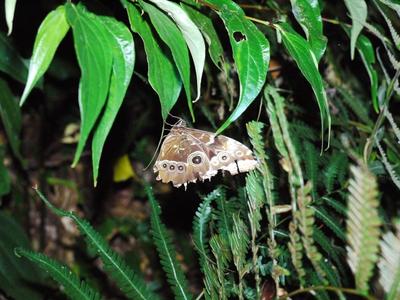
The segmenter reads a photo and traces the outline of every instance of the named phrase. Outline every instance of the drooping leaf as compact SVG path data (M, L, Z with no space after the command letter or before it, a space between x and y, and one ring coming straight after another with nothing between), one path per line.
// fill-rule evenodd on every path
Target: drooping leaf
M208 49L210 57L213 62L220 70L223 63L223 49L220 40L212 22L210 18L202 13L196 9L191 6L196 4L194 2L190 4L192 5L188 5L182 2L181 1L181 5L188 14L193 22L195 23L202 33L208 45Z
M28 72L28 68L19 54L16 48L12 44L9 39L4 33L0 31L0 71L3 71L16 80L22 83L26 82Z
M352 18L351 39L350 43L351 49L351 59L354 59L354 55L357 41L358 37L362 30L367 17L367 6L365 0L344 0L346 6L350 14L351 20Z
M30 243L28 238L20 224L11 216L4 211L0 211L0 289L7 295L17 300L25 300L27 299L38 300L43 298L39 290L35 289L34 285L45 285L45 276L34 264L25 259L18 259L14 254L14 248L19 247L30 248Z
M124 4L127 11L132 30L140 35L143 41L148 65L148 79L151 86L157 93L159 97L161 105L162 117L164 120L167 118L168 114L177 101L181 88L181 83L178 71L170 59L160 47L147 21L143 19L139 10L134 4L124 1ZM163 77L159 75L163 73Z
M143 7L144 11L148 13L152 24L155 28L161 39L168 45L183 83L187 99L189 109L194 121L194 115L191 96L190 73L190 61L188 49L182 33L172 20L160 10L154 6L141 1L141 6Z
M218 13L223 21L228 32L230 42L233 52L233 56L238 74L240 86L240 92L237 106L225 122L218 128L217 133L221 133L223 131L244 112L255 99L260 92L265 82L269 63L270 53L270 48L269 43L262 32L249 20L246 17L239 5L232 1L228 0L207 0L206 2L218 9Z
M376 70L373 65L375 62L375 50L370 40L365 36L361 34L358 38L356 46L361 56L364 65L368 73L370 80L371 99L372 99L373 106L376 112L379 112L379 106L377 94L378 92L378 75Z
M15 157L23 164L22 156L20 150L20 135L22 127L22 120L20 108L8 85L4 80L0 79L0 115L5 131L7 135L8 141Z
M59 45L68 31L70 27L66 19L65 6L60 6L48 14L41 24L37 34L35 40L32 56L30 61L28 77L23 93L20 100L20 105L23 105L32 89L40 78L41 78L48 68Z
M292 10L293 14L305 33L308 40L315 56L317 61L319 62L325 51L327 43L327 39L323 34L323 26L322 22L321 13L319 6L318 0L291 0Z
M102 115L95 130L92 145L92 158L94 182L96 186L101 155L106 139L111 129L112 125L121 106L132 77L135 60L135 51L133 39L129 30L124 24L119 22L112 18L105 17L101 17L100 20L104 25L109 35L109 39L112 49L112 67L109 92L106 104Z
M310 84L312 88L320 110L322 139L324 136L325 127L328 129L328 146L329 144L331 125L331 119L328 102L321 75L318 70L318 64L314 54L307 42L286 23L276 25L282 36L283 43L290 54L296 62L301 72Z
M195 68L197 88L197 95L195 101L196 101L200 98L202 74L203 72L205 60L205 46L203 38L200 31L193 21L189 17L185 11L177 4L173 2L166 0L149 0L153 3L168 14L174 21L181 31L190 51Z
M14 16L15 12L16 2L16 0L5 0L5 13L6 21L8 29L8 35L12 34Z
M112 45L114 45L114 41L110 39L110 34L99 17L89 12L81 5L75 5L69 2L66 5L66 14L68 22L72 28L76 53L81 72L81 76L79 86L79 104L81 115L81 127L80 136L73 163L73 167L77 164L87 140L102 110L109 92L110 77L112 66L113 52Z

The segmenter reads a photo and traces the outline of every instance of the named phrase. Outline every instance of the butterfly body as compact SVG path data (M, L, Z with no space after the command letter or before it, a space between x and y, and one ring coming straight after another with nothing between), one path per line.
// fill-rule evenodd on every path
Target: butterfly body
M158 172L157 179L165 183L172 182L175 187L185 186L189 183L199 180L203 181L210 178L218 173L218 170L228 171L233 175L249 171L253 169L257 166L257 162L254 158L251 150L246 146L228 137L210 132L200 130L186 127L184 121L180 121L171 128L170 132L165 138L161 147L159 155L153 168L154 172Z

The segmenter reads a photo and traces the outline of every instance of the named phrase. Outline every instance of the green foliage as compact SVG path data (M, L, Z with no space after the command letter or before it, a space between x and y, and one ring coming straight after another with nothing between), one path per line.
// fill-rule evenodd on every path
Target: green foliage
M347 248L347 259L350 267L355 275L356 285L360 290L368 292L368 283L373 273L374 265L378 258L377 254L379 245L380 229L381 222L379 217L377 208L379 204L378 197L378 187L375 178L365 166L361 165L359 166L352 166L351 170L353 177L350 181L349 186L348 211L347 224L347 237L349 246Z
M16 248L15 252L17 256L23 257L27 258L40 267L45 271L49 273L52 278L58 282L63 289L66 295L71 299L94 300L101 299L101 295L91 287L84 281L81 281L69 268L46 256L40 253L36 253L22 248Z
M173 289L175 295L175 299L192 299L193 297L188 290L188 283L176 259L176 252L173 248L171 238L167 232L165 225L161 222L160 217L161 211L159 206L154 197L154 195L150 187L146 186L147 195L152 209L151 220L152 233L155 246L156 246L159 254L161 263L166 274L169 282Z
M67 212L54 207L44 196L40 191L36 190L36 191L40 197L52 211L61 217L67 217L71 219L75 222L82 234L84 234L85 239L89 246L93 249L93 253L96 253L100 257L104 264L104 268L123 292L131 299L158 299L158 297L148 290L143 280L130 269L124 259L110 248L104 239L93 228L86 220L80 218L72 212Z
M82 299L101 298L98 294L73 274L77 274L111 298L120 297L114 286L118 286L126 297L134 299L154 299L171 297L166 289L159 289L165 279L176 299L343 299L356 297L396 299L400 297L399 236L398 232L400 172L400 138L398 105L400 68L399 1L395 0L318 0L265 1L260 4L229 0L179 1L161 0L68 2L58 7L39 0L34 14L45 18L26 21L36 33L33 37L18 23L25 17L29 18L29 4L5 0L5 23L11 38L0 32L0 114L3 126L0 130L0 288L7 298L38 300L48 287L36 266L40 266L56 279L70 297ZM212 184L195 183L186 193L154 184L154 192L165 198L185 197L185 205L163 210L163 218L170 218L169 210L189 216L186 204L220 180L221 185L202 198L194 217L192 239L187 238L187 226L168 230L162 221L160 208L147 182L153 172L141 170L156 145L160 127L168 133L171 113L185 119L199 120L192 126L202 128L204 119L215 129L251 146L259 165L247 174L212 178ZM37 182L69 209L99 222L101 235L84 219L73 213L55 208L40 194L51 210L63 218L61 223L66 228L66 218L76 223L90 250L87 258L81 242L54 238L54 223L48 223L46 213L30 199L28 187ZM127 153L134 169L132 182L112 184L110 175L115 159ZM44 255L62 257L65 250L72 254L71 271ZM219 152L201 139L192 146L212 156ZM103 284L108 278L91 277L93 267L104 271L116 284ZM151 287L129 266L136 261L151 283ZM84 147L90 142L93 181L85 173L91 165ZM115 204L115 191L125 196L127 190L134 191L133 196ZM14 223L18 218L29 231L31 244L20 227ZM81 127L74 137L69 136L69 127ZM23 58L31 48L32 56L26 63ZM156 250L165 278L158 269ZM113 252L103 236L112 239ZM96 191L85 182L99 184ZM199 264L192 262L196 250ZM357 161L358 167L350 167L350 161ZM77 182L65 177L72 173ZM120 248L126 242L133 248ZM67 170L71 161L75 169ZM95 254L100 260L89 260ZM76 150L69 144L77 142ZM384 233L380 239L380 224ZM246 127L249 139L243 134Z

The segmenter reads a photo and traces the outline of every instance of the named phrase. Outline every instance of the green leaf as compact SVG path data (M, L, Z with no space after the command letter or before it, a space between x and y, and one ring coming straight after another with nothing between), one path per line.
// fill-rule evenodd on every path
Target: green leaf
M16 255L27 258L45 271L50 274L52 278L58 282L62 287L63 292L71 299L82 300L100 300L101 298L100 294L85 282L80 280L78 276L70 270L67 266L63 265L56 261L40 253L36 253L19 247L15 249Z
M4 145L0 145L0 197L9 193L11 188L11 184L10 177L8 173L8 171L4 164L5 149Z
M64 6L60 6L48 14L41 24L35 39L33 53L30 61L28 78L20 101L20 105L23 105L29 94L39 79L41 78L48 68L59 45L65 36L69 29L69 26L66 19L65 8Z
M20 224L12 217L3 211L0 211L0 289L7 295L16 300L38 300L43 298L40 292L34 288L34 285L45 285L45 276L34 264L25 259L18 259L14 254L14 247L20 247L29 248L30 244L28 238Z
M170 235L168 234L167 229L160 219L161 210L155 198L151 187L146 185L145 187L148 199L150 200L151 210L151 224L153 240L159 254L162 266L167 275L168 282L172 285L175 296L175 299L180 300L192 299L193 297L189 291L187 280L176 258L177 254L173 246Z
M362 30L367 18L367 6L365 0L344 0L346 6L349 12L352 19L351 38L351 59L353 60L354 59L354 55L356 44L358 37Z
M7 135L9 144L14 154L22 164L24 164L20 150L20 135L22 127L22 121L20 108L10 89L7 84L4 80L0 79L0 116L2 120L5 131Z
M181 31L185 40L187 44L192 57L195 69L197 86L197 95L195 101L199 100L201 93L201 83L202 75L204 67L205 59L205 46L203 38L200 31L195 24L189 17L185 11L177 4L173 2L166 0L149 0L153 3L168 14L174 21Z
M13 25L13 21L15 12L16 0L5 0L5 11L6 21L8 29L8 33L6 34L10 35L12 33Z
M81 115L81 128L79 140L73 163L73 167L77 164L89 135L99 116L106 101L109 90L111 69L112 69L112 50L113 40L111 40L109 32L104 25L99 17L89 12L81 5L76 6L71 3L66 3L66 12L68 23L72 26L76 54L81 71L81 76L79 86L79 104Z
M146 13L148 13L152 24L155 28L160 37L168 46L171 52L180 75L186 94L189 109L194 121L194 115L191 96L190 75L190 61L188 49L184 37L179 29L171 19L153 5L140 1L140 3Z
M209 47L208 49L211 59L217 68L222 69L223 59L223 49L220 40L212 22L211 18L203 14L192 6L195 2L191 3L191 5L188 5L182 2L181 1L181 5L188 14L193 22L195 23L202 33Z
M238 103L235 109L224 123L220 127L217 131L218 134L224 130L243 113L254 100L260 92L265 82L270 56L270 49L269 42L253 23L247 19L243 11L239 5L229 0L207 0L206 2L216 7L219 15L223 21L228 32L230 43L233 50L233 56L237 69L240 85L240 91Z
M85 240L88 245L101 259L108 274L113 278L115 282L128 298L133 299L138 299L147 300L152 299L156 300L160 298L148 289L143 279L136 274L135 274L133 270L129 268L127 264L121 256L112 250L105 240L101 236L86 220L82 219L72 212L68 212L60 209L52 205L40 191L35 190L43 202L56 214L61 217L67 217L74 221L81 233L85 236Z
M291 0L292 10L293 14L305 33L308 40L313 51L317 61L319 62L325 51L327 43L327 39L323 34L323 25L318 0Z
M177 101L181 88L181 83L178 71L170 59L161 48L154 35L147 21L143 19L140 12L136 6L128 1L123 1L124 5L127 11L131 27L133 31L139 34L143 41L148 64L148 79L151 86L157 93L160 99L163 121L167 118L168 114ZM163 73L163 77L159 75Z
M105 141L110 131L117 114L121 106L132 77L135 60L135 51L133 38L129 30L124 24L119 22L112 18L104 17L100 18L109 35L110 46L112 47L112 54L113 58L109 92L107 101L102 115L95 130L92 145L92 158L94 183L96 186L101 155Z
M378 114L379 110L379 106L377 94L378 90L378 76L377 72L373 66L375 62L375 49L372 44L370 40L364 35L360 35L357 41L356 46L361 56L364 65L368 73L370 79L370 83L371 97L374 109Z
M322 140L324 136L325 126L328 128L328 147L329 145L331 126L331 118L326 93L323 84L322 78L318 70L318 64L315 56L311 48L305 40L291 28L289 24L284 23L276 26L281 33L283 42L289 53L296 62L301 72L310 84L316 97L320 111Z
M12 45L8 37L4 33L0 31L0 70L6 73L16 80L22 83L26 82L27 75L28 73L28 69L24 62L22 58L18 53L17 49Z

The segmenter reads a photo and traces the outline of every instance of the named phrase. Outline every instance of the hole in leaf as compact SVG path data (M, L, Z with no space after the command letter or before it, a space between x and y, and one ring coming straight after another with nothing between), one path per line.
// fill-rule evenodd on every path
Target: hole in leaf
M233 36L236 42L239 42L247 39L245 35L243 34L242 33L242 32L237 31L233 33Z

